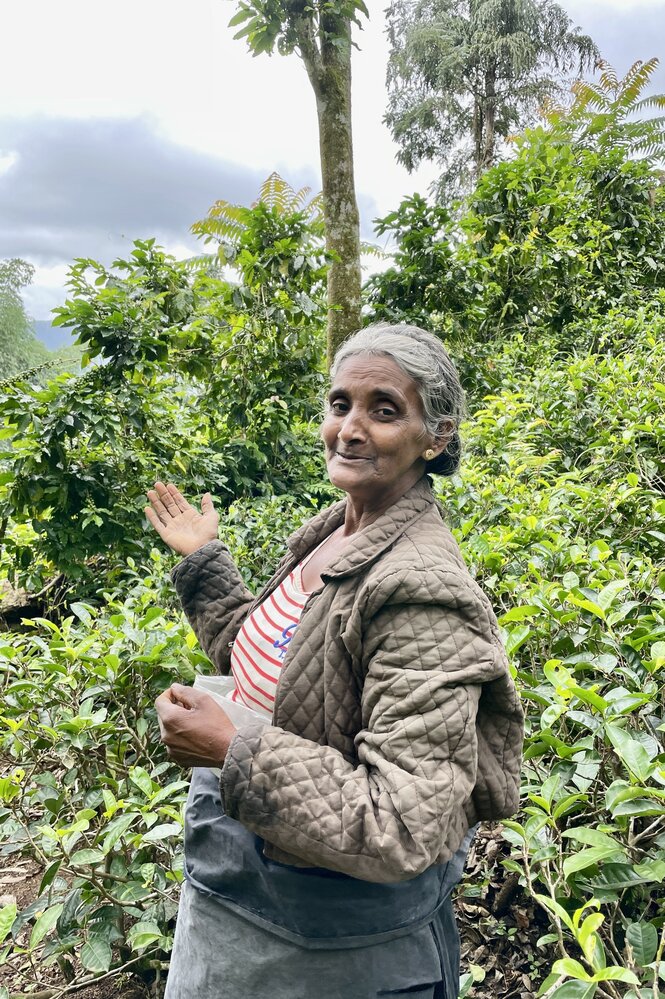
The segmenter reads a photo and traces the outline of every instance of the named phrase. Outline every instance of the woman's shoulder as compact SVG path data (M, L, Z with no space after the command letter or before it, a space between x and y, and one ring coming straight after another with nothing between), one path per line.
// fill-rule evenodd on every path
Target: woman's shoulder
M409 526L371 567L365 578L366 589L374 596L369 600L372 605L383 602L381 596L387 603L407 601L425 604L431 602L442 603L459 602L480 605L493 621L493 615L488 597L470 573L455 538L434 504L425 514Z
M445 521L437 504L432 504L428 510L408 527L386 554L386 568L400 566L407 570L411 569L415 572L429 570L449 572L459 574L461 578L470 580L471 577L457 542Z

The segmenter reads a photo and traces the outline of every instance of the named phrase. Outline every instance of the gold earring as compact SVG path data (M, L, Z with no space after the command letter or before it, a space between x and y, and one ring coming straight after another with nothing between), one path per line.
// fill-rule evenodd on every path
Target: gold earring
M434 450L430 448L425 451L425 452L423 456L426 461L430 461L434 458L435 454Z

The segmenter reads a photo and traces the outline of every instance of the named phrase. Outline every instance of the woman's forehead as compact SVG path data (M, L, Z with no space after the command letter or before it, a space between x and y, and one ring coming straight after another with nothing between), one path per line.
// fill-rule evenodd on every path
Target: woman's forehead
M340 365L333 380L332 387L337 389L352 388L374 393L394 389L407 396L415 394L419 399L418 387L414 380L401 369L389 356L360 354L345 359Z

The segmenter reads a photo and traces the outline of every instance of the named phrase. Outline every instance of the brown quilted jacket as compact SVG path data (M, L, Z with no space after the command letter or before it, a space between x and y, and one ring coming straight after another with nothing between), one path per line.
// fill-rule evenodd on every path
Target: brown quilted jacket
M376 883L410 879L435 862L448 860L472 823L510 816L517 809L522 739L522 713L489 601L470 575L436 505L428 480L424 478L373 523L356 534L323 576L325 586L309 599L287 652L278 684L272 726L261 729L250 724L240 728L232 741L220 778L225 811L263 839L267 857L292 865L324 867ZM229 672L230 646L244 618L310 550L344 521L344 500L313 518L288 540L289 553L256 601L245 586L227 549L215 540L180 562L172 574L183 606L204 650L222 673Z

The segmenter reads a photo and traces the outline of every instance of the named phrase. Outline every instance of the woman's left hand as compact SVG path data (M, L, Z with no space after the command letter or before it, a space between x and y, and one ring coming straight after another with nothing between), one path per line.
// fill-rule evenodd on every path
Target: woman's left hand
M236 729L224 711L207 693L176 683L169 688L156 699L155 706L157 711L162 742L167 746L169 758L183 766L204 767L221 767Z

